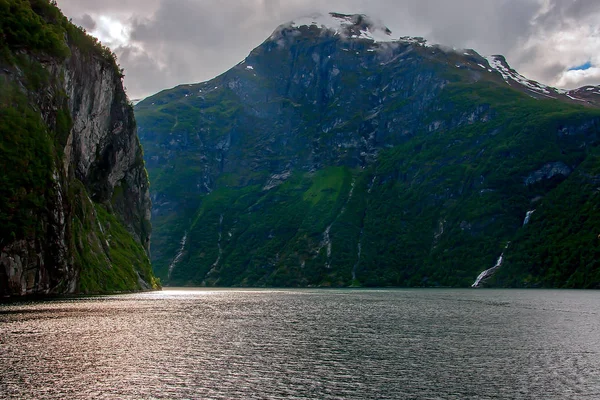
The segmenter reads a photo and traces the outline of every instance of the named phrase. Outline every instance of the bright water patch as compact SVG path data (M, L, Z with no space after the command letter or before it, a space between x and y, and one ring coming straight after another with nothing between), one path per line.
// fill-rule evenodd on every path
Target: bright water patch
M405 399L565 399L600 398L600 297L597 292L523 290L169 290L154 293L0 305L0 398L138 399L143 398L163 399Z

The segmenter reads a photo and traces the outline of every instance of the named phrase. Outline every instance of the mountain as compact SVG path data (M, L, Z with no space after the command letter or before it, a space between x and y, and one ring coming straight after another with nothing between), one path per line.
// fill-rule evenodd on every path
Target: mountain
M330 13L282 25L241 63L209 82L179 86L144 99L135 109L152 186L153 214L153 264L157 275L170 285L242 286L363 286L470 287L483 270L491 269L476 283L495 286L600 287L599 248L600 219L599 202L600 169L598 144L600 125L600 87L589 87L567 92L526 79L510 67L503 56L483 57L473 50L456 50L410 37L392 38L391 31L365 16Z
M7 0L0 3L0 202L0 296L78 293L99 293L157 288L159 284L152 272L149 259L150 219L149 186L132 106L128 101L122 85L122 74L111 52L66 19L54 3L46 0Z

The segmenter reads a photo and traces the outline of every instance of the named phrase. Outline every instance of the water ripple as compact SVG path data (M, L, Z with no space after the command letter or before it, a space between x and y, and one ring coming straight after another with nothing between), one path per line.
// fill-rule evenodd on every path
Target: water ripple
M597 317L600 299L595 292L561 291L475 290L166 290L162 292L0 305L0 398L139 399L545 399L600 398L600 321Z

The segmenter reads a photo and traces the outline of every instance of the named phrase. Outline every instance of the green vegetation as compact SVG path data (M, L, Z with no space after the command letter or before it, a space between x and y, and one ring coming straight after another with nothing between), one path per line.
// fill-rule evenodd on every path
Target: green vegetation
M0 179L0 243L4 244L38 234L42 231L41 221L38 216L46 212L46 197L51 186L51 172L53 168L53 144L48 134L47 129L39 114L32 110L26 98L13 83L0 76L0 168L2 172Z
M152 289L160 288L160 282L153 276L149 260L142 246L136 242L118 219L102 205L94 204L88 199L84 186L76 182L73 189L76 208L75 212L73 241L76 252L76 263L81 269L79 287L80 293L105 293L145 289L139 283L140 278L150 283Z
M507 255L504 266L494 278L494 284L501 286L536 287L600 288L600 197L599 187L600 183L600 155L595 148L574 174L570 177L536 205L530 223L520 231Z
M261 282L266 285L289 286L289 282L294 282L298 285L306 283L296 270L303 260L310 259L312 252L303 246L318 246L323 232L336 218L344 204L350 188L351 174L348 170L334 167L319 171L315 174L293 176L274 191L264 191L258 186L249 186L242 189L220 189L205 197L196 214L188 234L190 243L206 243L201 252L188 252L179 262L194 266L192 279L187 281L185 268L178 268L173 271L172 281L183 283L202 284L207 273L215 268L209 276L214 280L205 283L224 285L254 284ZM295 269L290 266L282 267L275 262L277 258L293 262ZM223 255L219 258L219 233ZM272 276L265 276L264 269L268 269ZM300 247L296 242L305 244Z
M53 56L66 57L70 51L62 38L64 32L63 24L57 24L56 19L60 14L55 5L43 0L0 0L0 47L8 47L11 51L20 50L48 54Z

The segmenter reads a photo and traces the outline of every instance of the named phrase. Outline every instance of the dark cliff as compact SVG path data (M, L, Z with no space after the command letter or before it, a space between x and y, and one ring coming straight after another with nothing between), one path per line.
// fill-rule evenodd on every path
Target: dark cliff
M56 6L45 0L20 1L12 0L1 9L0 76L2 87L0 94L0 162L3 173L0 197L0 295L9 295L82 293L139 290L158 287L149 264L150 212L149 186L132 108L123 89L122 74L111 52L65 19Z

